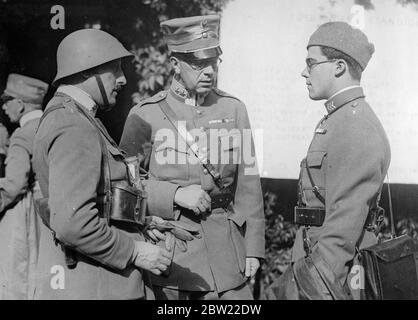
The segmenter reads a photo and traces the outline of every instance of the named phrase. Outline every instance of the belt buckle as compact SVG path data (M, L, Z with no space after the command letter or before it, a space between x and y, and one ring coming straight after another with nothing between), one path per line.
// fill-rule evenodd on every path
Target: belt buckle
M211 207L212 209L221 208L227 208L230 203L232 202L233 198L233 196L231 192L223 192L225 193L221 193L211 196L212 201L211 202Z
M134 221L137 223L142 225L144 223L146 212L145 214L146 199L139 194L138 196L137 194L137 200L134 211Z
M296 206L294 209L294 222L299 225L310 226L322 226L325 216L325 210L322 208L300 207Z

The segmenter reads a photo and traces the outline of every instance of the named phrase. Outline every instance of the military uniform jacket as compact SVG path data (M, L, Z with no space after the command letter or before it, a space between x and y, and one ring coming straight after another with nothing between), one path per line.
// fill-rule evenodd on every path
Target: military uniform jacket
M40 197L39 187L35 183L31 163L33 151L33 140L42 111L33 111L23 116L28 119L21 127L16 129L10 139L10 145L8 152L5 178L0 179L0 295L0 299L30 299L33 295L33 284L35 267L38 250L38 241L39 223L33 205L33 197Z
M74 269L70 269L66 266L64 254L60 245L55 243L51 232L42 223L42 228L37 276L36 299L132 299L145 297L144 284L141 273L131 262L134 246L134 240L144 240L137 228L129 225L108 224L98 210L97 195L102 192L103 175L101 161L101 148L98 130L76 109L76 103L80 108L85 107L63 93L57 93L45 109L58 105L63 107L52 112L44 119L39 128L34 142L34 167L44 197L48 197L51 213L50 224L60 242L76 251L78 263ZM121 152L107 139L106 143L109 156L110 173L112 181L126 179L127 171L126 165L121 161ZM60 277L65 274L65 283ZM55 288L50 283L56 283Z
M187 123L188 132L201 133L199 140L200 150L206 147L211 161L221 175L226 186L235 186L235 199L228 209L218 208L200 218L187 209L162 211L157 209L150 202L148 208L149 214L161 216L166 219L178 219L199 228L203 237L188 242L188 252L182 252L176 248L168 277L153 277L152 281L154 285L189 291L208 291L216 289L220 292L232 289L242 284L246 280L244 274L246 257L264 258L264 226L263 203L259 176L255 162L249 165L232 161L233 156L238 156L242 161L244 140L231 139L235 135L239 135L246 129L251 130L245 105L235 98L218 90L211 91L200 106L192 106L185 103L186 98L175 86L175 81L168 92L162 92L132 108L127 119L119 146L129 155L149 155L150 181L170 182L163 187L153 184L157 189L150 193L149 198L157 197L162 201L172 205L177 188L198 184L212 196L220 192L212 177L204 171L203 167L167 118L157 104L164 98L175 114L178 121ZM223 130L217 139L211 139L212 130ZM246 139L247 147L254 148L251 133Z
M364 229L370 207L376 203L376 198L381 190L390 162L390 146L383 127L373 111L365 100L362 88L354 87L343 91L327 101L326 106L329 114L324 117L317 127L306 157L306 163L302 162L299 183L299 195L303 203L310 207L324 207L312 190L312 185L305 166L308 166L314 182L319 188L319 192L325 200L325 207L326 213L324 222L321 227L311 227L307 233L311 241L312 255L318 255L324 259L337 280L344 286L356 252L356 247L362 248L375 244L376 240L375 234ZM305 253L303 248L302 227L298 230L293 250L293 261L304 258Z

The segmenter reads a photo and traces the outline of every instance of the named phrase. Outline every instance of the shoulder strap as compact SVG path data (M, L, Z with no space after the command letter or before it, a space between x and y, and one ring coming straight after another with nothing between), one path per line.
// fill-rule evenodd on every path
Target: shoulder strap
M160 101L159 100L158 104L161 110L167 118L178 134L185 142L187 146L193 153L205 169L206 169L213 179L218 188L223 189L224 187L223 181L220 173L216 169L209 161L209 159L204 159L207 161L203 161L196 152L194 148L188 143L187 136L184 136L189 132L182 133L180 132L174 122L174 121L178 119L176 115L169 105L165 99L164 99Z
M113 146L115 143L105 130L101 127L97 121L82 108L76 104L77 110L88 119L91 124L95 127L98 132L102 155L102 169L104 176L104 190L105 198L103 211L103 215L106 219L109 224L111 208L111 199L112 195L111 186L111 175L108 152L104 136L106 137Z
M54 111L65 107L62 105L56 105L51 107L50 107L46 109L41 117L37 128L36 131L37 132L41 124L48 114L49 114Z
M325 205L325 201L324 197L320 194L318 186L315 184L310 171L309 166L307 159L306 157L305 160L306 169L310 182L312 186L312 190L315 195L322 204Z

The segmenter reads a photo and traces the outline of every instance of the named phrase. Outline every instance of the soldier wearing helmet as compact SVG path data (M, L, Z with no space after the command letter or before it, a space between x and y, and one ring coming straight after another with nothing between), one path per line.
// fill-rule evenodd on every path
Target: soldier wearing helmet
M170 252L145 241L139 229L143 220L143 201L136 201L146 198L144 190L134 189L128 175L129 171L122 154L99 120L95 116L97 109L108 109L115 104L118 91L127 83L121 67L121 59L132 56L116 38L101 30L83 29L70 34L62 40L57 51L57 74L53 82L58 89L46 108L35 138L34 147L34 167L44 198L37 203L38 211L43 221L40 242L35 299L148 299L153 297L152 292L147 290L145 274L142 269L158 274L165 271L170 262Z
M152 280L157 299L252 299L252 294L245 282L255 274L260 265L259 260L264 257L264 216L260 180L254 163L246 163L243 158L246 151L250 152L244 145L253 147L250 125L245 105L238 99L215 88L217 68L220 61L219 26L220 18L217 14L168 20L161 23L165 40L171 53L170 60L174 70L174 77L169 90L161 92L132 108L126 122L120 145L129 155L143 154L149 166L150 180L168 181L172 184L157 191L165 196L160 200L174 205L171 210L163 211L149 205L150 212L164 218L186 222L202 231L203 238L190 241L186 252L176 247L169 275L165 277L153 276ZM150 191L150 198L157 194Z

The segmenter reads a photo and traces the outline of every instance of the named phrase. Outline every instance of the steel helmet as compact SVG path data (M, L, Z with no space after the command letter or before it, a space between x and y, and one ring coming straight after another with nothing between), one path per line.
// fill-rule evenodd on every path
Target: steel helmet
M133 54L126 50L120 42L116 38L104 31L96 29L81 29L66 36L59 45L57 51L57 75L51 84L56 85L58 80L106 63L124 57L133 56Z

